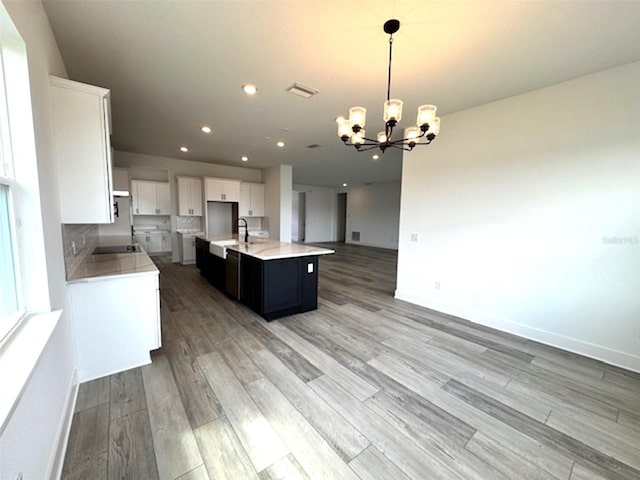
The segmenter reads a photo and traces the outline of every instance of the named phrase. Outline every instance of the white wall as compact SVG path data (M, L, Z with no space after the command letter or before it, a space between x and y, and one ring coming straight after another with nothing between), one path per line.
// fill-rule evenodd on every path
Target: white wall
M396 297L640 371L640 274L640 89L640 63L634 63L444 117L440 136L430 147L420 147L404 156L403 168L398 275ZM410 241L412 232L418 234L418 242Z
M295 184L293 188L297 192L304 192L306 197L305 210L305 243L324 242L336 241L337 191L335 188L304 185Z
M292 167L288 165L278 165L264 169L263 173L265 188L265 213L268 218L268 226L270 238L286 242L290 242L292 237L292 227L291 223L292 211Z
M39 230L37 243L29 253L36 258L43 253L42 263L47 265L42 284L42 295L49 298L49 307L55 309L64 307L66 292L57 182L56 183L54 152L51 134L49 103L49 74L66 77L66 71L44 11L40 2L3 2L27 47L39 186L39 204L36 208L43 212L23 220L29 224L24 227ZM47 344L12 416L0 437L0 478L15 479L18 472L22 472L25 479L46 479L49 471L56 468L54 458L64 421L73 382L73 358L70 328L67 314L63 315Z
M399 182L377 184L349 187L340 191L347 191L347 206L346 243L350 243L392 249L398 249L398 238L400 211L400 196L401 186ZM360 242L355 242L351 240L353 231L360 231Z

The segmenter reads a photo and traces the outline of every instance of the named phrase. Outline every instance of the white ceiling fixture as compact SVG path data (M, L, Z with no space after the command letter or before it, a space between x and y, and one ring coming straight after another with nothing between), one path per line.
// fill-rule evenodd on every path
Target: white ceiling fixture
M180 149L181 152L185 153L189 151L189 148L185 146L181 146Z
M285 146L285 142L281 140L279 141L277 141L276 145L281 148Z
M288 92L299 96L305 98L309 98L318 93L319 91L312 87L307 86L297 82L296 82L287 89Z
M257 92L257 87L253 84L250 83L242 85L242 89L244 93L251 96L256 94Z
M348 186L347 183L343 183L342 185L343 187L347 187Z
M243 162L247 162L249 160L247 156L242 156L241 159Z
M372 157L373 160L378 160L380 158L378 154L374 154Z
M377 134L377 140L367 138L365 131L366 111L364 107L356 106L350 108L348 121L343 117L338 117L338 135L347 146L347 140L351 139L351 143L359 152L378 148L384 153L387 148L395 148L410 151L424 138L428 141L423 144L430 144L439 132L440 124L440 118L435 116L437 108L433 105L423 105L418 108L417 126L405 129L403 137L394 140L392 137L394 128L401 119L403 104L402 100L390 98L391 86L391 76L393 36L400 28L400 22L396 18L385 21L383 28L385 33L389 34L389 52L387 90L387 99L384 105L383 119L385 123L385 129Z
M205 125L201 127L201 131L204 133L208 134L212 132L212 131L211 127Z

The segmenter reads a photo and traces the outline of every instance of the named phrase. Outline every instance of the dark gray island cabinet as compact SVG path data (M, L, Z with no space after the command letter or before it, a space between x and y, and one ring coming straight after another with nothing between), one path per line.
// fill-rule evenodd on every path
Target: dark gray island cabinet
M220 252L209 246L217 242L199 238L196 246L196 253L200 252L200 258L197 265L204 277L215 287L242 302L268 321L294 314L311 311L317 309L318 267L318 256L335 252L331 250L307 245L292 244L270 240L251 243L243 243L229 244L228 240L217 241L225 243L225 253L216 255L210 251Z

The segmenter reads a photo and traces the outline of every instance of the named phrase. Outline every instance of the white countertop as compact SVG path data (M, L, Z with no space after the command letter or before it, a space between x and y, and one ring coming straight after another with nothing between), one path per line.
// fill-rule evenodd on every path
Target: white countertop
M73 283L89 281L96 281L108 279L120 276L127 276L154 273L159 274L159 270L145 251L130 253L106 254L89 255L82 264L79 265L67 283ZM132 242L126 243L110 243L107 245L126 245ZM100 244L104 245L101 240Z
M238 234L231 235L222 235L213 237L203 236L198 237L211 242L227 242L234 239L238 243L230 244L225 244L227 249L257 258L261 260L269 260L295 257L323 255L336 253L335 251L310 245L281 242L276 240L253 237L249 236L249 243L238 242Z

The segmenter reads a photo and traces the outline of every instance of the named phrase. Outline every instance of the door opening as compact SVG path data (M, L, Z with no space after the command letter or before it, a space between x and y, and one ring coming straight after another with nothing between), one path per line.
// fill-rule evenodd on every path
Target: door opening
M346 230L347 208L347 193L337 193L337 224L336 228L337 236L337 242L341 242L344 243L346 239Z

